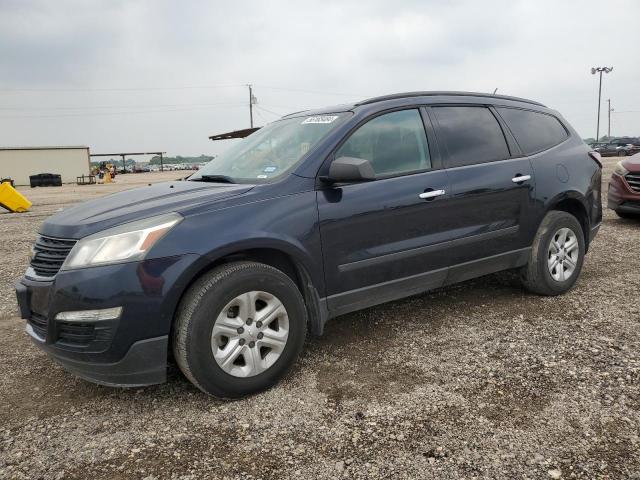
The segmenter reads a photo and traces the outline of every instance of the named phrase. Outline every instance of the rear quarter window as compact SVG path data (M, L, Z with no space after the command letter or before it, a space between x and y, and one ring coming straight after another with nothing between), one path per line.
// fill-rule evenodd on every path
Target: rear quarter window
M548 114L521 109L501 107L497 109L499 113L507 123L517 142L525 154L530 155L548 149L561 143L568 138L568 134L564 127L556 117Z

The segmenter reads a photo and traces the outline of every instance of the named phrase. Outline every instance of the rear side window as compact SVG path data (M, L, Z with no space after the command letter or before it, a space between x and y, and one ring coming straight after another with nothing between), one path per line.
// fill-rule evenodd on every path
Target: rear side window
M448 152L448 167L455 167L488 162L509 158L509 152L503 132L498 122L491 111L487 107L473 106L449 106L445 107L432 107L438 126L438 138L445 146Z
M430 169L431 163L425 130L419 111L412 109L384 114L374 118L357 129L340 148L336 153L335 158L344 157L354 157L369 160L374 170L377 175L395 175L414 171Z
M567 132L558 119L551 115L532 111L510 108L498 108L497 110L507 123L521 148L525 154L529 155L552 147L564 141L568 136Z

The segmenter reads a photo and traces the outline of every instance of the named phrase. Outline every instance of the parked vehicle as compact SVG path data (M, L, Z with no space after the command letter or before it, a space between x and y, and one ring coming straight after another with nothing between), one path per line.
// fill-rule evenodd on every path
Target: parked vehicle
M593 150L598 152L601 156L624 156L633 155L636 153L640 152L640 144L631 143L629 139L620 139L606 143L600 143L592 145Z
M202 391L221 397L238 397L270 387L289 369L301 350L306 333L321 334L329 318L501 270L518 269L527 290L542 295L559 295L572 288L580 273L586 252L601 223L601 163L559 113L536 102L507 96L449 92L419 92L374 98L355 104L292 114L262 128L183 181L163 183L119 193L67 209L49 218L41 227L26 274L16 285L21 314L35 343L70 371L89 380L110 385L146 385L165 381L167 359L170 348L182 372Z
M608 207L616 212L619 217L626 218L640 218L640 154L635 155L624 159L618 162L611 177L608 188Z

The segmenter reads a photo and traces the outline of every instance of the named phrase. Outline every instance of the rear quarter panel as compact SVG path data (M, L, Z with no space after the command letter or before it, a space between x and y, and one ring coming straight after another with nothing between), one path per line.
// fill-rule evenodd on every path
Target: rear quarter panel
M531 223L530 237L532 241L536 231L545 214L561 201L568 199L578 200L583 206L588 215L591 228L600 223L602 218L601 203L601 171L597 164L588 156L589 147L573 133L566 141L550 149L531 156L530 158L536 181L536 200L535 217Z

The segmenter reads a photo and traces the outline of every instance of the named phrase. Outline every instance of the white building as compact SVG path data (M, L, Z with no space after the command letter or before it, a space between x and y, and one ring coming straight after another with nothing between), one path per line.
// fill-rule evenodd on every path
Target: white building
M29 176L43 173L60 174L63 183L75 183L78 176L90 174L89 146L52 146L50 147L0 147L0 178L12 178L16 185L30 185Z

